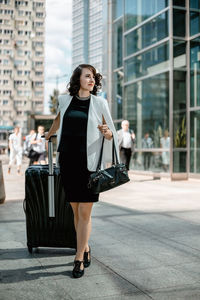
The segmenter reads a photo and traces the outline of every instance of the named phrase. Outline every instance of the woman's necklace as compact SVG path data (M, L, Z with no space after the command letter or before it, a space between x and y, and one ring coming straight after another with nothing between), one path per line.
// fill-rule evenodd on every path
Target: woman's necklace
M90 97L90 95L86 97L79 97L77 94L76 97L80 100L88 100Z

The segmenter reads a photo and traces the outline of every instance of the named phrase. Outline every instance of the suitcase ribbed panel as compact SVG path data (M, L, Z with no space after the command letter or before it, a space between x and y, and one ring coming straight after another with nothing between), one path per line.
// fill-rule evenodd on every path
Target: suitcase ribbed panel
M55 218L49 218L48 189L48 165L37 165L27 168L25 176L25 197L27 238L27 245L34 247L59 247L76 248L76 235L74 225L72 208L69 203L66 203L64 191L62 187L61 180L58 168L54 167L54 178L55 200Z

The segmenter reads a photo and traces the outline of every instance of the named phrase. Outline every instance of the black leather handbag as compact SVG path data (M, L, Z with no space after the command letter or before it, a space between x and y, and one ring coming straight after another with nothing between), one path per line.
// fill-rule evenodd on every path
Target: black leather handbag
M104 138L103 138L101 150L99 159L96 171L90 175L88 186L92 193L97 194L111 189L121 185L129 181L130 181L127 170L125 164L121 163L119 163L114 142L114 138L113 140L112 147L112 166L106 169L102 170L99 168L101 168L102 156L103 152Z

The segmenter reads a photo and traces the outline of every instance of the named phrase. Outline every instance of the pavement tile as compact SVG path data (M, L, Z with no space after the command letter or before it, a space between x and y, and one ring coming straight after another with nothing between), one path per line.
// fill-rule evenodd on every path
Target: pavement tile
M11 240L7 240L9 241L2 242L4 241L0 242L0 249L9 249L22 248L23 244L20 242L15 241Z
M0 289L0 299L3 300L58 300L72 300L72 298L68 295L67 294L65 289L60 286L58 286L56 281L50 280L46 281L40 280L29 281L25 280L20 283L5 284L1 284Z
M131 270L133 271L128 273L125 271L120 269L120 270L115 269L115 272L120 272L120 275L127 280L131 282L138 287L139 287L140 290L149 292L158 289L163 289L170 288L178 286L183 286L183 287L188 284L193 284L198 280L196 280L191 276L190 275L185 273L170 266L168 267L163 267L163 266L159 268L149 268L145 270Z
M89 298L86 300L148 300L153 298L148 296L143 293L133 293L131 294L114 295L113 296L105 297Z
M184 274L186 274L192 278L194 278L194 280L198 281L200 285L200 269L199 264L200 262L192 262L190 263L184 263L180 265L174 265L174 268L179 271L183 273Z
M191 234L189 231L186 235L183 231L182 233L178 234L173 239L177 241L178 242L179 242L184 245L190 245L190 247L195 249L200 250L200 243L199 234L198 232Z
M180 287L170 288L159 290L148 294L155 300L199 300L200 298L200 286L189 285L185 285Z
M96 247L94 250L94 254L97 259L107 265L113 269L117 268L122 270L126 270L128 272L133 269L136 270L150 268L155 267L155 268L160 266L161 265L160 261L145 253L144 254L142 250L140 251L138 250L136 251L131 248L131 246L127 246L125 243L122 247L120 243L118 243L110 244L108 240L104 245L98 244L96 241Z
M66 291L72 297L70 298L78 300L80 299L85 300L89 298L104 297L109 297L115 295L121 296L123 294L139 292L139 291L136 287L119 276L113 273L105 274L102 275L88 276L89 270L86 270L86 277L85 275L78 280L73 278L67 286L66 279L60 279L56 280L58 286L65 287ZM78 284L78 289L77 287Z

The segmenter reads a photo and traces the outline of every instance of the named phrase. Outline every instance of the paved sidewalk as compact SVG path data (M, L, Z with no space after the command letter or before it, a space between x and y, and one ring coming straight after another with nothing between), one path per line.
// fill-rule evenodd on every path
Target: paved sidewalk
M150 177L135 176L131 173L131 182L101 195L101 201L94 205L93 214L93 228L90 243L92 250L92 263L80 280L71 278L72 263L74 258L74 250L66 249L60 249L40 248L31 255L27 252L26 243L25 220L22 205L22 201L24 197L24 176L17 176L14 171L9 176L6 172L8 166L4 164L4 170L7 198L5 204L0 205L0 300L42 299L46 300L69 299L97 300L104 299L109 300L150 299L163 300L167 299L178 300L200 300L200 181L194 180L175 182L165 179L153 181Z

